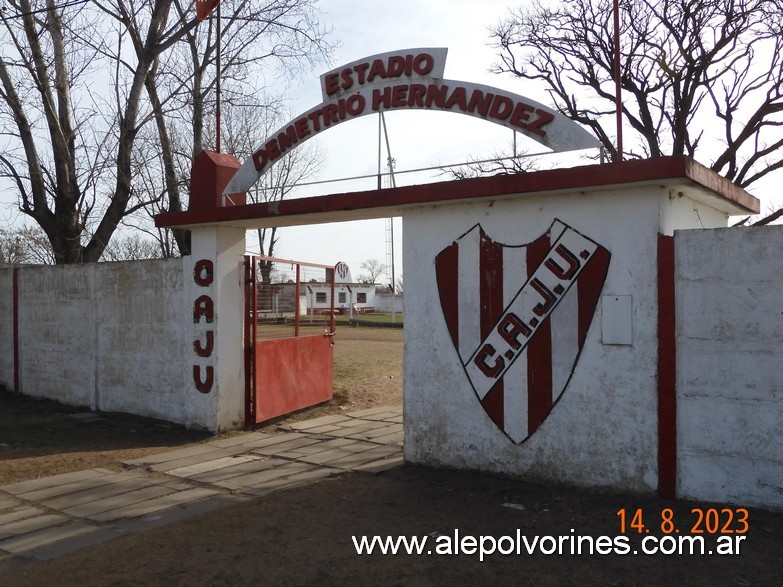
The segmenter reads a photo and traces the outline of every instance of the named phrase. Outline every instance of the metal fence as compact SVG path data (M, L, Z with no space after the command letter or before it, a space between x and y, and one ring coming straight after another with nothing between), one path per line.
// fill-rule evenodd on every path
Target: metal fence
M246 277L249 320L255 340L265 340L300 336L321 335L334 332L334 266L317 264L249 254L246 258Z

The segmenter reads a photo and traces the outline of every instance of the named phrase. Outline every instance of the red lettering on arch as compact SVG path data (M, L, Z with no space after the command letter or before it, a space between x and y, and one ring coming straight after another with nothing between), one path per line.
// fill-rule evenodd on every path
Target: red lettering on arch
M338 75L336 72L327 74L324 78L324 82L325 90L327 95L331 95L339 91L340 87L338 81Z
M408 105L413 107L417 107L424 108L424 98L428 89L422 84L410 84L409 88L408 99Z
M377 76L384 79L387 77L386 70L383 60L379 59L375 59L373 63L367 76L367 82L372 82Z
M412 65L413 70L420 75L426 75L431 72L434 67L435 63L434 57L427 53L420 53L414 59Z
M467 101L466 90L464 87L458 86L452 92L446 101L445 108L450 110L455 105L463 112L467 111Z
M489 112L490 117L500 120L505 120L510 116L513 110L513 101L508 97L496 94Z
M518 102L515 107L509 119L509 123L522 129L526 129L528 125L527 122L530 118L530 114L534 111L533 107L523 102Z
M541 136L545 136L546 131L541 128L543 126L554 120L554 116L551 114L541 109L537 109L536 113L539 117L534 121L528 124L528 130L532 132Z

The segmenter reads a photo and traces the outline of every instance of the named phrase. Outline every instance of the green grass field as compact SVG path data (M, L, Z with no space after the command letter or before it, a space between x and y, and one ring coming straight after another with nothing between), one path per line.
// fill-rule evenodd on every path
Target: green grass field
M354 314L353 319L363 322L370 322L382 324L395 322L396 323L404 323L404 316L401 312L395 314L393 319L393 315L389 313ZM349 322L349 316L347 315L338 315L335 318L337 324L345 324Z

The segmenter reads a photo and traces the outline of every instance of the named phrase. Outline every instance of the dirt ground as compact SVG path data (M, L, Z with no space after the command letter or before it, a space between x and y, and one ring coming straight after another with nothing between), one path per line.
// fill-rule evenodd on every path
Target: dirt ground
M108 413L95 414L85 409L0 391L0 485L73 471L98 467L121 470L120 462L212 438L211 434L160 421L126 414ZM339 326L337 332L334 354L334 399L329 403L266 423L258 428L274 427L284 423L383 405L402 405L402 360L403 352L402 331L397 329Z
M739 554L641 554L642 537L663 537L660 526L664 508L673 508L673 520L687 534L697 515L691 510L724 506L660 500L655 497L581 490L469 472L437 470L409 465L377 475L354 473L287 490L173 525L112 540L48 562L25 564L0 575L0 585L289 585L429 585L434 584L493 585L780 585L783 577L783 514L748 508L748 532L741 535ZM206 435L161 422L115 414L102 414L97 418L56 404L0 393L0 483L95 466L117 467L120 459L203 440ZM292 417L298 419L400 401L402 344L400 331L375 329L339 329L335 353L335 401ZM352 537L375 536L427 538L422 554L357 555ZM641 511L651 534L621 533L618 510ZM545 553L559 543L563 554L527 554L527 547L537 536ZM612 540L628 555L598 553ZM509 554L469 552L480 544L489 549L493 544ZM725 537L736 548L739 524L733 523ZM704 534L705 548L714 550L717 536ZM593 554L589 554L590 540L578 536L593 536Z

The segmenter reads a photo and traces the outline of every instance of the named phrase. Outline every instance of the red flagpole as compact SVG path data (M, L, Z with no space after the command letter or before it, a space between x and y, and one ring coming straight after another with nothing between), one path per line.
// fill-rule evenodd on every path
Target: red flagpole
M216 152L221 153L221 35L222 31L221 20L221 4L218 2L216 13L217 22L216 29L217 33L216 46L216 130Z
M614 68L616 107L617 162L623 162L622 114L621 77L620 48L620 30L619 7L619 0L614 0Z

